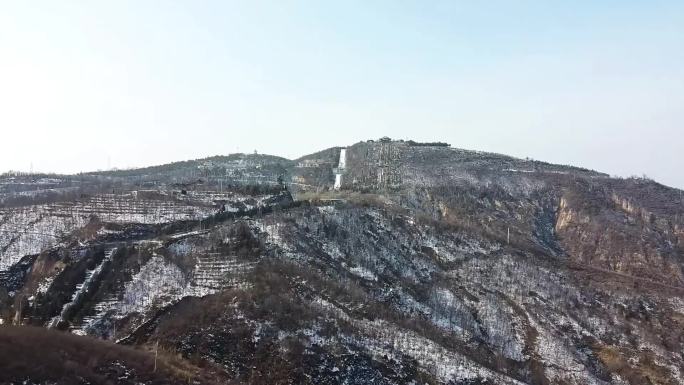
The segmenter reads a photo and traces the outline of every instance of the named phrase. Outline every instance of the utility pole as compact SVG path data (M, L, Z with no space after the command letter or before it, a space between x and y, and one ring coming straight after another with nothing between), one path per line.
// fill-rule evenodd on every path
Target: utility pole
M510 227L508 227L507 230L507 244L510 244Z
M157 339L155 346L155 352L154 367L153 372L156 372L157 368L157 364L158 350L159 341Z
M22 310L23 304L22 298L20 298L19 304L19 308L17 312L15 313L15 317L14 324L17 325L21 325L22 314L23 308Z

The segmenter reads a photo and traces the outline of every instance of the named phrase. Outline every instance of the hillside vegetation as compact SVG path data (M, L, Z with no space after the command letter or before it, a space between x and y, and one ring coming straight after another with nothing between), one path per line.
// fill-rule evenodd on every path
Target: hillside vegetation
M31 202L0 209L0 322L6 324L29 325L68 332L57 336L95 348L113 340L124 354L141 355L134 373L148 376L149 349L156 344L169 360L161 374L194 373L192 381L212 384L213 378L196 374L213 373L241 384L460 384L675 385L684 383L684 202L682 192L642 178L618 179L591 170L453 148L445 144L393 141L386 138L347 146L343 163L339 146L291 161L260 155L219 157L138 170L92 174L83 182L108 181L115 191L99 191L54 202ZM11 176L6 189L27 191L23 183L34 183L38 192L68 183ZM91 384L108 380L109 357L83 362L82 373L95 373ZM19 351L6 361L26 370L33 357ZM70 340L72 333L92 338ZM340 189L333 188L337 174L341 180ZM157 380L142 376L140 382Z

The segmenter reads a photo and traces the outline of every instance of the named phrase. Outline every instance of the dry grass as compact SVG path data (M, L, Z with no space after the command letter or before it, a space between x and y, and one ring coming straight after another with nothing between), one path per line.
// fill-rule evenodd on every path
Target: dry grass
M392 205L392 201L390 197L381 194L365 193L344 190L338 191L334 191L316 192L305 192L297 194L295 198L298 201L307 201L313 204L323 204L332 201L343 201L347 203L355 204L363 206L375 206L384 207Z
M630 364L626 353L613 346L602 345L595 347L597 355L601 361L610 372L618 374L630 384L635 385L677 385L667 369L654 362L652 355L648 352L641 352L635 353L637 359L634 364Z
M150 384L211 384L228 383L229 379L215 367L208 364L204 367L198 367L180 359L173 355L160 352L157 361L157 370L155 371L155 357L151 352L130 348L91 338L34 327L0 327L0 383L14 383L29 380L33 382L52 382L60 384L86 383L97 384L141 383Z

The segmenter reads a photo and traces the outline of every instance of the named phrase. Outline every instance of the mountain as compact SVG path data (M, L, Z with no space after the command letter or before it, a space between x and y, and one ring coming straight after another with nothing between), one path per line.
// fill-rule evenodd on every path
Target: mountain
M618 179L592 170L452 148L446 143L421 143L384 138L325 150L294 160L261 155L230 155L133 170L100 172L70 176L5 175L0 184L0 322L36 326L112 341L136 351L157 346L192 367L214 368L236 383L275 384L684 384L684 198L682 192L645 179ZM22 378L0 374L0 381L21 382ZM36 377L29 381L46 384L48 380Z

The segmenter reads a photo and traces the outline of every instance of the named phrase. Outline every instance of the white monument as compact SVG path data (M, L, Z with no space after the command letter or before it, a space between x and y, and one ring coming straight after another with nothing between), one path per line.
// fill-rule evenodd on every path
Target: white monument
M340 156L339 160L338 167L334 169L335 177L334 189L337 190L341 189L343 175L346 170L346 149L342 148L340 151Z

